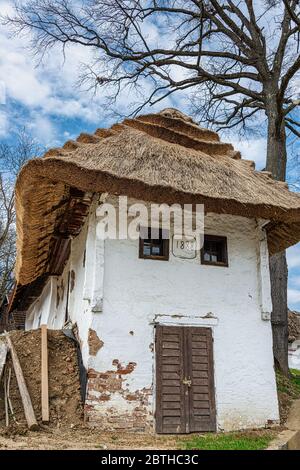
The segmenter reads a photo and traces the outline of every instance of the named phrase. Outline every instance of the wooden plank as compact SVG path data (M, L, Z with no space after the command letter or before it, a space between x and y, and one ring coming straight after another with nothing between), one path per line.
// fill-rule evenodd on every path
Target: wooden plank
M210 417L211 413L212 412L208 409L198 409L194 411L194 418L200 417L203 416Z
M164 372L164 369L162 375L163 380L168 380L172 379L176 380L180 380L180 376L179 376L178 372Z
M170 372L179 374L178 371L178 365L176 364L162 364L161 366L161 370L165 373L170 373Z
M207 345L206 341L197 341L193 340L193 350L194 348L199 349L203 349L207 350Z
M176 416L180 418L180 409L176 408L172 409L170 408L164 408L163 411L163 416L166 417Z
M172 349L179 350L179 343L172 342L168 342L164 341L163 344L163 349Z
M178 348L178 350L170 349L163 349L162 352L162 356L165 357L170 357L168 358L174 357L178 357L180 356L180 352Z
M17 381L22 401L25 415L28 427L31 430L37 430L38 426L32 404L31 400L26 384L23 373L16 351L9 335L7 335L6 338L12 360Z
M212 336L211 329L205 328L192 327L188 329L189 343L189 355L191 359L189 363L189 374L191 377L192 385L189 391L190 397L190 431L194 432L215 431L216 427L215 393L213 377Z
M180 409L180 402L163 402L162 404L162 408L165 409L171 410Z
M179 396L177 395L163 395L162 397L162 401L169 402L176 402L181 403L181 400Z
M8 348L6 342L1 340L0 343L0 381L4 370L7 354Z
M174 365L179 366L180 364L180 357L162 357L161 360L163 366L168 365Z
M164 382L163 381L162 393L164 394L177 395L179 394L180 396L180 389L181 389L180 385L178 386L171 386L169 387L164 384Z
M171 327L158 325L156 328L156 419L156 429L158 433L179 433L185 432L185 414L182 397L183 391L182 379L183 375L183 331L181 327Z
M209 394L207 393L201 393L203 394L199 393L201 394L197 394L197 399L195 395L194 396L194 402L195 404L195 400L206 401L204 400L209 401Z
M164 386L171 387L180 387L181 383L180 379L176 378L177 379L171 379L168 377L164 378L163 376L163 380Z
M208 377L198 378L197 374L196 376L194 371L193 378L193 382L194 386L199 385L208 385ZM198 372L197 370L196 372Z
M181 425L175 426L177 425L171 424L173 425L166 424L165 423L163 427L164 429L164 434L182 434Z
M177 334L171 334L165 331L164 332L164 336L163 341L164 343L169 341L174 342L180 343L180 336Z
M195 363L206 364L208 363L208 359L207 354L204 358L204 356L196 355L193 354L192 358L192 362Z
M196 335L192 334L192 341L195 342L200 342L204 344L206 348L207 343L206 339L206 335Z
M164 424L167 425L175 425L173 426L181 425L181 417L179 416L164 416L163 421Z
M193 366L193 371L208 371L208 364L196 363L194 363Z
M210 405L209 400L205 399L206 400L201 400L201 395L203 394L195 394L194 397L193 403L194 409L201 409L205 408L210 409Z
M208 393L209 391L209 385L199 386L195 386L195 384L192 388L192 393L195 394L195 393L199 394Z
M5 413L5 419L6 427L10 426L9 425L9 418L8 407L9 407L8 403L7 388L7 384L6 377L4 377L4 395Z
M208 373L207 371L203 371L193 370L193 375L194 379L208 379Z
M43 423L49 422L49 395L48 374L48 358L47 335L47 325L41 325L41 397L42 419Z

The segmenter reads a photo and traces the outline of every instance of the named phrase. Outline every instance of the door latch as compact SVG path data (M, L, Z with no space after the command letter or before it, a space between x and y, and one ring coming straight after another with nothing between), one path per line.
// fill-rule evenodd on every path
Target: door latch
M183 384L189 386L187 387L191 387L192 383L191 379L190 378L186 379L188 378L184 378L182 381Z

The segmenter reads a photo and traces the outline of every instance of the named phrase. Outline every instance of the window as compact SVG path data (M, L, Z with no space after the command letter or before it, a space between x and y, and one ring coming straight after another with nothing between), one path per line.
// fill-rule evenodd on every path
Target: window
M164 260L169 260L169 238L163 238L163 233L162 229L159 229L159 239L154 239L150 238L151 236L151 229L150 227L147 229L142 229L140 231L147 230L146 234L148 238L140 238L139 245L139 258L147 259Z
M201 262L202 264L219 266L223 266L228 267L227 242L227 238L225 237L209 235L204 235L204 244L201 250Z

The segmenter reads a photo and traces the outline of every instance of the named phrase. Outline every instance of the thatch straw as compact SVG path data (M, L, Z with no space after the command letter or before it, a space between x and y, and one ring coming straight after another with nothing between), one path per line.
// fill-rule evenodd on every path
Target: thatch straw
M190 118L175 110L169 109L159 113L124 121L108 130L100 129L93 135L81 134L77 140L68 142L62 148L48 151L44 158L30 161L22 168L16 186L17 228L18 232L16 274L18 283L27 285L47 270L50 254L51 239L63 207L60 203L68 197L69 188L74 187L86 192L108 192L114 194L124 194L139 199L156 202L204 203L206 211L239 215L247 217L259 217L273 221L268 235L270 252L275 253L300 240L300 197L269 177L268 173L255 171L253 162L241 160L239 155L230 144L221 143L217 134L200 128Z

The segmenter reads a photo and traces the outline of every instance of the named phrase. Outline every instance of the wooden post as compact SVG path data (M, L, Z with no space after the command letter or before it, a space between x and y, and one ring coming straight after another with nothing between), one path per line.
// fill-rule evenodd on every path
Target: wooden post
M48 376L48 359L47 336L47 325L41 325L41 395L42 415L42 419L43 423L49 422L49 399Z
M5 373L4 380L4 394L5 412L5 417L6 427L10 426L9 425L9 419L8 404L7 387L6 375Z
M31 430L37 430L38 426L32 404L30 396L27 388L22 370L16 351L12 342L8 334L6 337L7 342L10 352L18 385L23 405L25 415L28 427Z
M4 370L5 362L6 364L7 348L8 350L7 346L6 342L0 340L0 381Z

